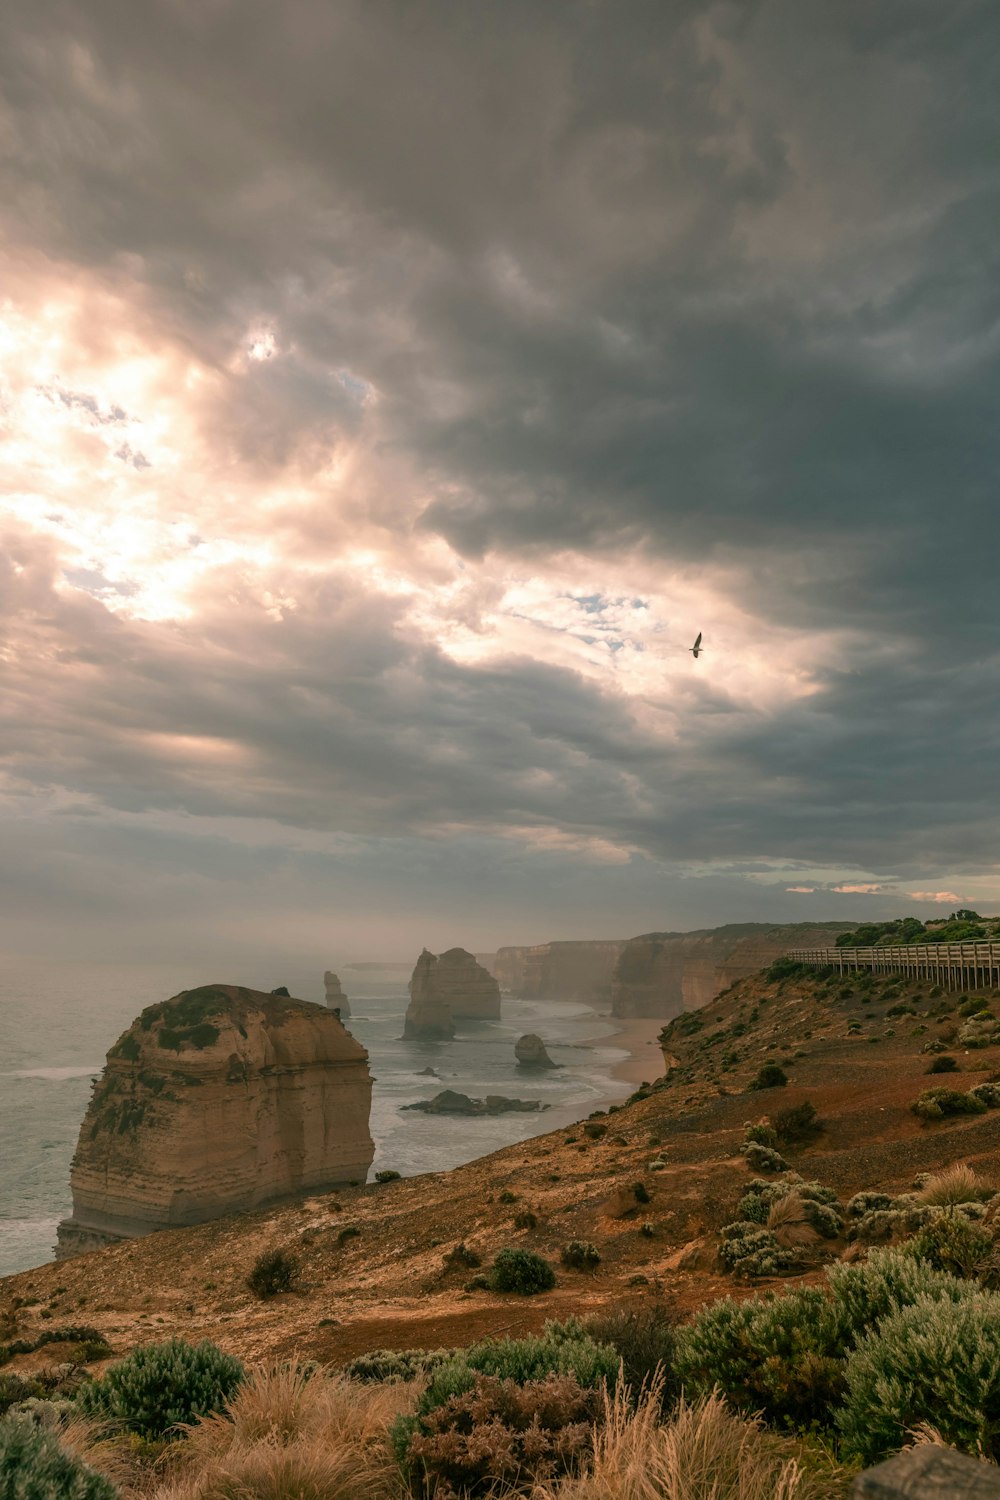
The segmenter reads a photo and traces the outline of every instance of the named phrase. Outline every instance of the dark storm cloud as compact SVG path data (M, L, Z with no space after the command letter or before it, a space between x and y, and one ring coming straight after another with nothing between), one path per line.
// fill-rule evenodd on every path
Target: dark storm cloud
M816 693L765 712L738 705L697 678L669 705L683 731L664 744L630 702L565 669L522 658L464 666L407 630L401 604L369 590L314 579L277 620L244 596L236 568L186 623L114 619L97 599L53 593L54 565L41 547L3 580L8 613L26 624L6 764L27 784L57 783L118 810L271 817L290 825L382 835L524 825L628 845L664 860L802 859L917 872L995 864L998 655L996 584L1000 281L998 173L1000 18L988 3L761 0L751 4L340 3L192 0L134 5L13 0L0 19L0 218L9 240L133 289L145 320L220 369L259 321L296 357L263 361L240 386L207 393L199 416L219 456L268 480L319 465L333 443L357 441L371 391L374 453L399 467L354 496L350 517L391 526L400 548L437 534L468 559L520 558L543 567L570 548L601 562L630 548L671 568L726 567L732 591L753 614L808 630L868 631L872 651L816 671ZM333 524L322 505L279 523L305 547Z

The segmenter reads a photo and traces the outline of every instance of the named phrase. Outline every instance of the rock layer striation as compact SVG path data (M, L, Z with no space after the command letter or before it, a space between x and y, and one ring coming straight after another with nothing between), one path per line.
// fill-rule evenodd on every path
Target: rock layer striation
M367 1052L324 1006L218 983L189 991L146 1009L112 1047L86 1113L72 1167L73 1214L58 1227L57 1259L167 1227L191 1225L295 1195L366 1178L375 1150L368 1128L372 1086Z
M759 971L794 947L832 946L838 933L852 930L853 923L767 925L769 924L737 924L687 933L654 933L636 937L625 944L616 967L612 987L612 1014L621 1017L651 1017L667 1019L707 1004L732 983Z
M455 1019L499 1019L501 1012L500 988L495 978L466 950L454 948L437 956L424 949L419 957L409 984L410 1001L406 1014L404 1037L447 1039L455 1034Z

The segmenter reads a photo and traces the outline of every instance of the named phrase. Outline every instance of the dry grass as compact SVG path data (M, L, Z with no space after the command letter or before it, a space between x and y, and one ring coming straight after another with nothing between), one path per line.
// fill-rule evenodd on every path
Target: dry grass
M817 1244L822 1238L809 1221L804 1200L797 1193L790 1193L771 1205L766 1227L773 1232L780 1245L785 1248L801 1247Z
M154 1491L154 1500L388 1500L399 1493L398 1473L387 1444L387 1430L398 1412L411 1409L420 1385L361 1385L322 1370L309 1377L298 1370L285 1367L255 1372L223 1412L190 1425L187 1437L173 1448L178 1477Z
M942 1206L973 1202L985 1202L994 1195L995 1189L978 1176L973 1169L963 1163L957 1163L930 1178L919 1193L920 1201L931 1205Z
M784 1441L764 1431L758 1423L734 1416L718 1394L691 1405L681 1402L673 1418L661 1427L658 1392L649 1391L633 1410L626 1391L606 1398L605 1422L594 1430L593 1470L587 1475L534 1489L530 1500L847 1500L849 1476L834 1470L822 1477L804 1472Z

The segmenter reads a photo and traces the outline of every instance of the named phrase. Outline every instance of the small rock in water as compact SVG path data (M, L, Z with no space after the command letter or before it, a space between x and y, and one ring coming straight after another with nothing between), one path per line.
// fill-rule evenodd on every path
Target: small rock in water
M515 1055L518 1065L525 1068L548 1069L559 1067L550 1057L540 1036L536 1034L525 1034L519 1038L515 1045Z
M495 1115L510 1112L535 1112L550 1107L537 1100L511 1099L497 1095L487 1095L485 1099L476 1099L454 1090L444 1090L432 1099L420 1101L400 1108L404 1110L412 1110L434 1114L465 1116Z

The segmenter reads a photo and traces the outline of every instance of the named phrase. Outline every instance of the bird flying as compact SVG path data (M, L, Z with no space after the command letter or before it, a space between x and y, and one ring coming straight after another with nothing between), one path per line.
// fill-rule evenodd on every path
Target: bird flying
M689 649L696 660L698 658L702 649L702 632L699 632L693 646Z

